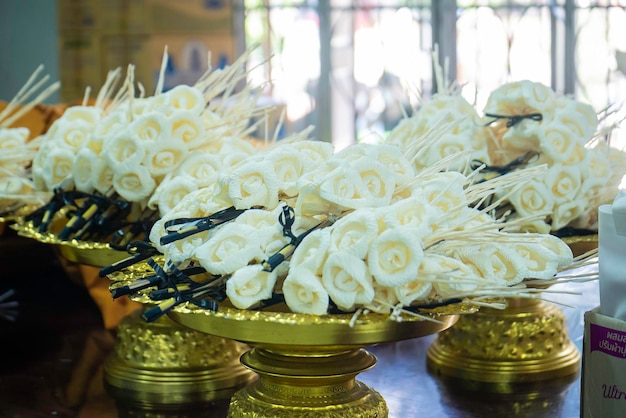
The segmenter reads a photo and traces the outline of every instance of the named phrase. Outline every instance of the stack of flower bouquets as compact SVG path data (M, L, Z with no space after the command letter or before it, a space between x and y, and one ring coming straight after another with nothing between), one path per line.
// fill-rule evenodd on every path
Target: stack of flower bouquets
M59 82L55 82L44 88L50 76L39 77L44 67L39 66L16 95L0 113L0 217L12 217L21 209L28 206L39 206L49 199L50 193L36 190L33 184L30 173L32 161L41 143L41 137L34 138L29 128L25 126L19 126L20 119L58 90Z
M199 188L209 186L216 172L228 172L242 159L256 152L259 142L250 140L249 133L255 130L270 109L257 105L261 90L245 83L248 51L231 65L217 70L210 69L193 85L179 85L167 91L161 91L163 70L154 95L147 97L140 84L134 83L134 68L131 64L120 88L116 88L122 78L120 69L111 71L93 104L68 108L46 133L32 164L32 176L37 189L53 193L49 202L26 218L40 233L49 233L63 241L105 242L120 250L138 250L155 220L168 211L183 196Z
M407 151L395 145L355 144L337 152L330 143L302 140L279 144L243 160L232 172L219 174L216 182L188 194L152 226L149 245L160 253L143 264L106 266L100 272L113 280L112 293L114 297L130 294L159 303L142 314L150 322L181 304L192 304L214 310L227 306L243 309L284 309L290 312L315 315L372 312L387 314L397 319L402 312L416 315L442 305L463 302L475 305L503 306L493 300L508 297L542 297L537 285L560 281L559 273L577 264L569 247L552 234L511 232L524 223L534 221L545 214L514 220L494 217L494 209L502 203L502 198L494 198L495 191L524 184L546 171L542 166L526 168L484 180L477 169L466 175L457 170L459 160L470 162L472 153L459 152L419 169L415 164L426 148L418 145Z
M498 211L512 219L527 219L520 227L525 231L551 233L559 236L597 233L597 209L602 204L611 202L617 193L626 170L626 152L610 145L610 133L617 124L619 110L614 105L597 113L591 106L564 95L560 95L541 83L524 80L505 84L491 92L481 114L462 97L458 88L439 82L439 93L419 108L415 114L402 120L386 139L386 143L398 145L407 152L416 147L422 148L414 162L418 168L425 167L453 153L467 152L472 160L469 166L460 158L451 169L462 170L481 168L481 178L495 177L525 167L545 166L545 170L534 178L524 183L509 185L495 191L494 198L505 197Z

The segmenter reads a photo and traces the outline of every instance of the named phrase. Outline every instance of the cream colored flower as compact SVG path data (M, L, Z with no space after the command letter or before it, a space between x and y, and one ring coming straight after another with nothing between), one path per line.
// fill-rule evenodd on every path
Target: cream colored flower
M139 202L149 197L157 185L145 166L137 166L130 169L122 168L118 170L114 170L113 179L113 185L118 194L124 199L131 202Z
M376 313L385 314L389 314L393 308L399 303L399 301L396 295L394 287L388 287L382 286L374 282L374 297L371 303L364 304L363 308Z
M536 180L531 180L519 186L508 198L515 208L517 213L522 217L536 215L542 213L550 214L554 207L554 199L550 191L543 182Z
M50 140L59 147L63 147L76 152L89 137L93 128L93 126L88 123L81 120L78 120L70 122L64 119L60 119L55 122L57 125L57 129L55 132L54 136L47 136Z
M263 206L268 209L274 209L278 204L278 181L274 171L268 162L260 161L256 163L245 164L234 170L226 179L228 186L228 194L233 203L236 208L241 209L248 208L257 205Z
M419 269L419 277L423 277L426 280L431 279L433 282L433 287L437 295L444 299L455 297L460 293L470 292L475 290L481 285L480 279L473 270L461 261L454 258L438 254L426 254Z
M551 124L543 124L541 128L538 129L537 133L540 145L540 152L549 159L550 162L564 162L574 151L577 140L576 134L563 124L549 123Z
M163 254L167 262L177 263L181 263L186 261L192 259L197 247L201 246L209 239L210 231L201 231L201 232L188 236L165 245L160 245L160 239L162 235L154 238L158 243L158 248Z
M574 200L581 186L581 172L578 167L570 166L566 166L559 164L555 164L547 170L544 175L544 181L554 200L556 207L564 203L570 202Z
M187 111L197 114L201 113L206 105L204 97L201 91L196 87L180 84L164 93L165 97L165 103L176 110Z
M136 136L143 141L155 142L160 141L167 141L171 139L172 126L170 118L158 112L151 112L137 117L130 125L130 131L135 133Z
M296 184L297 179L303 174L308 167L308 163L302 153L289 147L284 147L278 146L263 156L274 168L275 173L279 183L279 192L287 196L296 196L298 191Z
M269 272L263 270L260 265L249 265L239 269L226 281L226 293L231 303L236 307L240 309L247 309L255 305L264 300L271 298L273 289L277 279L277 271Z
M551 217L551 227L552 231L557 231L567 226L583 214L584 203L579 200L572 200L574 201L565 202L555 205L555 207Z
M146 166L153 177L163 176L174 171L188 155L189 151L184 143L173 141L161 141L152 143L146 148L146 152L143 163Z
M422 182L420 186L422 189L422 196L431 204L446 212L459 207L468 205L467 199L464 188L464 185L467 180L462 173L452 172L440 173L432 178Z
M256 259L263 258L260 248L259 238L255 233L255 229L247 225L234 223L228 223L221 228L205 243L197 247L194 256L207 271L212 274L231 274L249 264L252 260Z
M87 149L99 156L101 155L104 144L107 138L100 136L90 135L82 145L81 149Z
M301 266L296 268L292 268L283 283L282 289L284 294L286 304L292 312L305 314L322 315L327 313L329 304L329 296L320 279L314 272L304 266Z
M557 108L554 117L554 121L566 126L576 134L583 142L587 142L595 133L599 124L597 113L591 105L581 102L569 97L562 96L557 98L555 103Z
M416 231L417 236L421 237L432 232L433 228L433 224L441 213L438 207L434 206L422 199L415 197L410 197L397 201L387 208L380 208L384 225L384 229L392 228L405 227L410 228Z
M367 265L371 274L376 282L383 286L399 286L415 279L417 274L418 268L424 255L420 242L416 237L415 231L408 228L395 228L393 229L387 229L371 242L367 257Z
M388 144L379 144L366 150L366 156L375 160L394 173L396 180L396 187L404 183L409 180L415 175L415 171L411 163L402 153L400 147Z
M140 165L144 159L146 154L146 147L144 142L140 140L137 136L128 129L126 129L110 139L106 141L103 147L102 153L108 165L115 171L123 170L128 171L133 169Z
M363 207L368 206L369 201L367 199L369 192L361 177L359 172L351 167L343 166L339 166L323 177L318 189L319 197L335 205L340 210L355 209L359 207Z
M545 248L553 253L556 258L559 268L569 266L573 261L573 256L571 248L564 241L557 237L551 234L536 235L536 242L541 245Z
M483 112L509 116L514 115L524 115L532 113L539 113L549 115L554 111L556 100L556 94L551 88L538 82L534 82L527 80L522 80L504 84L491 92ZM523 120L520 124L527 124L538 123L534 121Z
M431 282L427 281L422 281L419 278L403 284L399 286L394 287L395 294L399 301L405 306L409 306L415 302L423 302L427 301L433 287Z
M334 146L332 143L318 140L300 140L302 141L297 141L291 144L292 147L296 149L314 163L319 164L323 163L329 159L334 153Z
M372 278L367 269L365 262L361 259L355 256L345 253L340 252L330 253L324 265L322 276L322 282L330 297L335 304L341 309L348 312L353 310L356 305L364 305L372 302L374 296L374 292Z
M26 144L28 138L30 134L30 130L27 128L0 128L0 151L4 154L8 151L22 149Z
M348 253L360 258L364 259L368 252L371 242L377 237L378 227L375 216L370 209L358 209L357 210L345 216L332 225L330 236L330 251L339 251Z
M113 136L127 127L129 123L127 115L121 112L115 111L104 117L97 122L94 128L93 132L95 136L104 137L108 137Z
M210 184L216 181L219 174L223 167L219 156L209 154L200 152L196 152L192 153L189 153L181 163L177 170L177 175L187 175L194 178L199 188L208 186Z
M378 207L387 206L391 201L397 182L397 176L383 165L368 157L363 157L356 160L352 163L353 168L358 171L360 177L368 193L365 197L368 207Z
M66 109L61 117L65 121L72 123L85 123L91 127L93 127L101 120L102 116L102 109L98 107L94 106L85 106L79 105L77 106L71 106Z
M74 161L72 169L72 176L77 190L89 193L94 189L92 181L94 167L96 167L98 159L98 155L88 148L82 148L77 154Z
M474 150L472 144L471 131L463 131L458 133L447 132L438 138L429 145L422 159L424 167L430 167L442 159L455 154L459 154L467 151L471 151L476 154L473 158L482 159L484 154ZM465 158L460 158L450 165L450 170L461 171L464 169L467 162Z
M525 267L523 262L519 255L518 255L504 245L499 245L497 242L493 244L487 244L475 246L459 248L453 251L453 257L475 269L481 277L492 280L496 283L500 283L509 286L514 285L520 282L524 279Z
M106 194L109 189L113 186L113 177L114 173L112 168L106 164L104 160L99 158L94 164L92 168L91 179L91 183L95 189L102 194Z
M304 238L296 248L290 259L290 263L293 268L304 266L315 274L321 276L330 245L330 229L326 228L321 228L313 231Z
M172 128L171 135L171 139L177 142L183 143L191 150L195 149L201 146L204 141L204 125L202 120L199 115L188 111L178 111L170 115L169 119Z
M193 178L184 175L174 177L167 181L161 183L154 194L158 196L158 205L159 213L162 215L170 211L187 195L198 189L197 184Z
M536 243L519 241L521 242L513 242L509 244L509 248L516 252L522 259L525 265L524 278L550 279L557 273L558 261L553 255L552 251L546 251L545 247Z
M42 172L41 173L47 190L52 191L57 187L65 180L71 178L72 169L74 158L74 154L71 149L63 148L51 148L47 153Z

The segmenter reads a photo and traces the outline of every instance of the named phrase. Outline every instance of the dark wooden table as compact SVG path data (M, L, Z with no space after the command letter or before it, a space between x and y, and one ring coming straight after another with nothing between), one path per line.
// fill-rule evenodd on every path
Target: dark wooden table
M0 238L0 293L10 288L16 289L16 298L20 303L20 313L15 323L0 319L0 343L3 349L0 364L0 418L83 417L87 418L141 416L117 406L102 384L102 363L112 348L115 340L114 333L104 329L99 309L79 283L71 278L53 251L44 245L23 239L6 231ZM416 339L373 346L368 349L378 357L378 363L374 368L359 375L358 379L379 391L388 403L391 418L523 417L578 418L580 413L580 375L568 379L541 383L537 395L530 397L525 394L503 396L464 390L456 381L433 376L426 370L426 352L435 335ZM550 298L572 306L563 308L571 339L582 351L583 313L599 304L598 282L588 282L560 287L583 292L584 296L574 295L554 295ZM213 411L198 411L197 416L224 416L224 408ZM169 413L171 417L194 416Z

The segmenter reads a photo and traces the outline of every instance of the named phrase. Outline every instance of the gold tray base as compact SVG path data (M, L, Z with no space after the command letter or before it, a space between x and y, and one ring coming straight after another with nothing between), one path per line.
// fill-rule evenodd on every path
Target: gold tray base
M501 310L484 308L474 315L462 316L455 325L439 334L427 351L427 368L433 374L455 379L461 379L466 388L508 394L519 392L519 386L555 379L574 380L580 368L580 352L569 338L563 313L557 306L543 301L519 299L510 299L507 309Z
M317 352L301 352L297 350L273 350L256 347L242 356L241 361L244 365L260 375L260 380L238 391L230 401L228 418L282 418L333 417L383 418L388 416L388 409L385 401L379 393L354 378L357 374L375 366L376 358L364 349L354 349L342 351L326 350L318 348Z
M113 351L106 360L104 366L104 381L106 389L124 410L137 409L144 411L180 410L187 408L202 408L211 403L221 400L228 401L234 392L256 379L256 375L239 364L239 356L249 348L241 343L183 328L165 316L148 324L139 315L139 311L125 317L119 325L116 344Z

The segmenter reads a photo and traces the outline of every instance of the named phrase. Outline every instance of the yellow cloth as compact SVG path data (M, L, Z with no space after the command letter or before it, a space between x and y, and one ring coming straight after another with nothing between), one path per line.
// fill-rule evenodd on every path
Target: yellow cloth
M101 311L105 329L110 330L117 328L119 323L122 318L134 311L141 308L141 304L131 300L126 296L114 299L111 294L109 289L110 281L108 278L99 276L99 272L100 268L83 265L79 265L79 269L82 277L83 282L87 290Z

